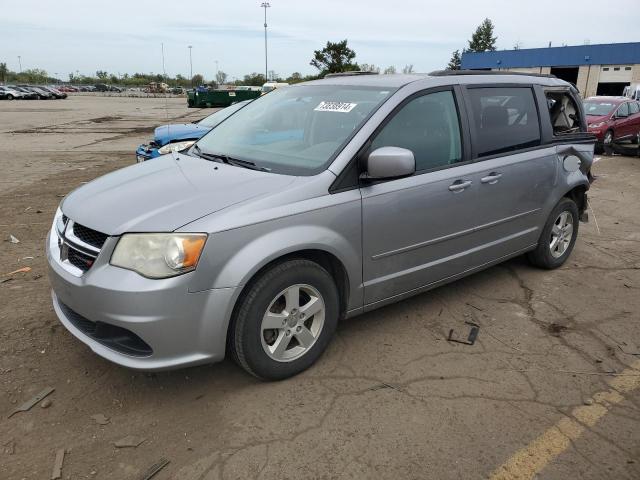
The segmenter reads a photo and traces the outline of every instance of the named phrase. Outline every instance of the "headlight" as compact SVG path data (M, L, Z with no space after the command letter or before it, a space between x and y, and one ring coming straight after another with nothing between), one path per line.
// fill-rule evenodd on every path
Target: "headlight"
M150 233L148 234L125 234L120 238L112 255L110 263L115 266L132 270L146 277L153 278L165 278L182 274L195 269L207 238L207 234L176 234Z
M63 233L65 229L65 218L59 206L54 216L53 225L52 227L54 227L60 235Z
M598 128L603 126L607 123L605 122L598 122L600 123L588 124L589 128Z
M196 141L194 140L190 140L188 141L170 143L158 149L158 153L163 155L172 152L176 152L184 150L192 146Z

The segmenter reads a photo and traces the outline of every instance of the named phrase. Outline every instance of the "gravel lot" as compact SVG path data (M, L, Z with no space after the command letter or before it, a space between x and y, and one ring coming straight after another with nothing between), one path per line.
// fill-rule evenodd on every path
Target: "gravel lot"
M298 377L278 383L261 383L229 362L159 374L145 374L124 369L97 357L59 324L52 310L44 258L44 240L54 212L63 195L92 178L134 162L134 150L159 124L200 118L211 111L187 109L185 99L73 96L63 101L0 102L0 322L0 479L50 479L57 450L66 449L61 478L136 479L163 457L170 461L153 479L292 478L474 479L482 478L597 479L640 479L640 158L603 157L593 169L598 177L589 195L598 222L583 223L573 256L562 269L550 272L532 268L519 258L439 289L342 323L330 348L317 365ZM467 319L481 325L477 343L473 347L445 341L450 328L462 333ZM6 418L14 409L48 386L55 388L45 404ZM113 443L131 434L145 440L138 447L116 448ZM4 275L27 265L31 272ZM13 234L21 243L9 242Z

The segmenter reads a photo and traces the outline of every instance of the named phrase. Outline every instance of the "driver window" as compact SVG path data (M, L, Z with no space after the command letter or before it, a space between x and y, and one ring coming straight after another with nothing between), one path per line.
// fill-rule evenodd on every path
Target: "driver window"
M421 96L414 99L405 104L382 129L373 141L370 151L387 146L401 147L413 151L416 163L416 171L431 170L461 161L461 139L458 115L452 91L442 91Z
M618 109L616 115L621 117L625 117L629 116L629 112L628 103L623 103Z

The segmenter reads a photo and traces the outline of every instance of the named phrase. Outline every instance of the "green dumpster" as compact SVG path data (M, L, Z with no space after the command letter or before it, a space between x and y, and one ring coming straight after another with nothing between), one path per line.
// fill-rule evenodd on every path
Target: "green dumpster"
M260 96L261 92L256 90L246 89L235 89L231 90L209 90L205 91L193 90L189 91L187 96L188 106L196 108L219 107L226 107L237 102L254 99Z

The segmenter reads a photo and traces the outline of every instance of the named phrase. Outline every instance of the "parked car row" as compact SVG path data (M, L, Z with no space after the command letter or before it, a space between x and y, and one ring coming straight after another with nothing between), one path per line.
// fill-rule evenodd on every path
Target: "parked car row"
M0 85L0 99L7 100L14 100L27 99L31 100L36 99L63 99L67 98L67 94L55 88L47 86L19 85Z

